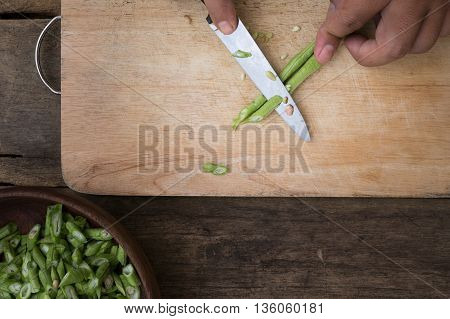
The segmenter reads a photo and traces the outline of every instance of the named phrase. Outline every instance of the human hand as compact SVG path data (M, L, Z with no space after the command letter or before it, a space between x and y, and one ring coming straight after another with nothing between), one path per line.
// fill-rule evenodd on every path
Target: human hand
M331 0L330 7L325 21L318 32L316 41L315 56L320 63L324 64L331 60L342 39L351 54L362 66L377 66L389 63L404 56L409 53L424 53L432 48L440 36L450 35L450 0ZM377 23L375 38L371 39L354 33L373 18Z
M215 25L220 29L222 33L227 34L232 34L237 27L237 17L234 5L232 0L204 0L206 6L207 6L210 15Z

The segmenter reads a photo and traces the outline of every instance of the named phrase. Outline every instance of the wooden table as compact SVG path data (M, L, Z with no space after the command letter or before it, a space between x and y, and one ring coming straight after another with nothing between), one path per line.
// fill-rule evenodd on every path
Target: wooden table
M133 214L123 220L123 224L136 236L154 265L163 297L208 298L260 297L313 298L407 298L428 298L449 297L450 290L450 201L446 199L375 199L231 198L160 198L88 196L84 195L119 218L139 207ZM48 19L59 13L59 4L53 0L0 0L0 115L0 186L24 185L33 186L65 187L61 174L59 142L60 99L48 92L40 82L34 69L33 54L35 40ZM59 41L50 38L44 49L47 60L46 71L56 79L59 73Z

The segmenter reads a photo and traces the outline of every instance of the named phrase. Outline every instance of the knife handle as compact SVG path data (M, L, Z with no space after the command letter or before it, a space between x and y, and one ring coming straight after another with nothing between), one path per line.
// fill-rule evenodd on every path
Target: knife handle
M212 18L211 18L209 14L206 19L206 20L208 23L209 24L213 24ZM201 0L203 4L205 4L204 0Z

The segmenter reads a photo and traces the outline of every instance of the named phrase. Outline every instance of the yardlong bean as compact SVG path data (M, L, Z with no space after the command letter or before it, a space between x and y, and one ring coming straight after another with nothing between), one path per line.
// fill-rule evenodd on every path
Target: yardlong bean
M253 101L251 103L241 110L238 116L233 122L232 126L234 130L238 128L238 126L263 105L267 102L267 99L262 95L260 95Z
M314 52L315 42L311 42L306 48L301 51L291 59L282 71L279 76L282 82L284 82L288 80L296 71L300 69L313 54Z
M287 81L286 86L290 87L289 91L292 92L296 90L306 79L320 69L321 66L316 59L315 56L311 56L303 66Z
M306 79L320 68L320 65L314 57L314 49L315 43L313 42L293 57L284 68L279 75L280 79L285 85L287 89L290 93L295 91ZM260 95L251 103L241 110L238 116L233 120L232 127L235 131L241 123L256 123L261 121L271 113L275 108L271 107L272 105L264 96ZM250 117L263 108L266 111L271 108L270 113L264 112L260 112L252 118L250 120ZM265 115L261 118L261 114Z
M281 96L275 96L270 99L259 109L249 117L246 121L252 123L256 123L260 122L265 118L282 103L283 99Z

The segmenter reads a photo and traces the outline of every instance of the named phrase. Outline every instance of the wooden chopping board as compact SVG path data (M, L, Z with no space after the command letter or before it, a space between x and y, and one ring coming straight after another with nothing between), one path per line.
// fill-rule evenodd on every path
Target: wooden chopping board
M241 70L205 22L206 11L198 0L90 0L62 0L63 23L62 48L62 163L65 182L76 191L99 194L148 195L282 196L390 196L423 197L449 196L450 187L450 38L441 39L432 51L424 55L412 55L388 66L377 68L365 68L356 64L344 47L340 49L334 60L306 82L294 95L310 128L312 141L304 144L296 138L275 113L263 125L247 126L233 133L230 126L232 118L258 94L250 79L241 80ZM275 36L267 43L259 43L262 49L278 72L285 63L279 57L287 52L291 56L313 39L327 10L328 0L278 1L246 0L237 5L241 18L252 31L272 32ZM201 172L200 166L207 160L227 164L232 172L225 176L215 176ZM294 34L291 30L295 24L302 29Z

